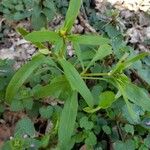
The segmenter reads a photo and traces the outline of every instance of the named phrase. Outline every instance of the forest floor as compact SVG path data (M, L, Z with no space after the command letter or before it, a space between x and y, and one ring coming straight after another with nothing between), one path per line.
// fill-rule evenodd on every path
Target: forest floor
M132 46L137 53L140 51L150 51L150 17L149 13L150 9L150 1L146 0L108 0L107 2L104 0L95 0L94 7L97 15L107 20L111 19L107 16L105 16L105 13L108 8L108 5L113 5L111 6L119 11L119 16L117 17L119 25L119 28L121 28L124 39L128 45ZM33 56L37 49L27 41L22 38L16 31L16 27L24 27L28 30L31 30L30 26L30 22L28 20L24 20L19 22L11 22L7 20L2 16L0 16L0 29L7 25L7 27L2 30L3 38L0 42L0 59L12 59L16 61L14 66L16 70L17 69L28 60ZM0 145L7 139L11 137L14 129L14 125L17 120L27 114L21 113L19 114L8 110L3 114L4 118L0 120ZM93 25L94 24L90 24L90 20L82 14L80 14L74 26L73 32L77 33L94 32L98 32ZM63 21L63 17L59 14L50 24L50 29L61 25ZM7 122L11 123L11 127L4 126ZM68 48L69 50L69 45Z

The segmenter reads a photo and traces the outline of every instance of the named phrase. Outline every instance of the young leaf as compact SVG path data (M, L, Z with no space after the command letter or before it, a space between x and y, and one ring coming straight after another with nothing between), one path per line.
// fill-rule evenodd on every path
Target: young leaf
M94 64L94 62L98 61L96 60L101 60L108 55L110 55L112 53L112 49L110 45L106 44L105 44L101 46L100 47L91 61L87 67L86 69L87 71L89 67Z
M70 32L70 31L72 27L79 12L82 1L83 0L70 0L69 6L66 16L64 25L63 30L64 30L68 32Z
M42 55L38 55L34 57L33 58L30 62L26 64L18 70L14 76L13 77L8 85L6 92L6 100L10 103L14 97L21 86L25 81L32 73L37 67L44 63L44 62L46 58Z
M115 95L112 91L106 91L102 93L99 95L99 101L100 99L99 105L95 108L85 107L83 110L88 113L95 113L95 112L100 110L102 107L102 109L106 109L111 106L114 101L116 100Z
M125 63L125 66L128 67L134 63L135 62L145 57L146 56L150 55L150 53L146 52L142 52L144 53L138 54L138 55L133 57L133 58L128 59Z
M149 55L150 53L146 52L145 52L143 53L142 53L132 58L128 59L127 58L129 54L127 53L124 54L122 58L121 58L117 64L113 69L111 73L114 74L112 73L118 72L122 72L122 71L130 66L135 62L143 58L144 57Z
M58 33L52 31L48 31L44 30L45 31L35 31L31 33L29 33L29 34L25 36L25 39L32 42L49 42L47 41L54 42L60 40L61 37L60 37Z
M115 94L111 91L106 91L102 93L101 93L99 97L100 101L99 103L99 107L105 109L111 106L112 104L115 100Z
M90 91L85 83L77 71L72 64L64 59L59 59L59 61L64 70L64 73L71 86L72 89L78 91L85 100L90 107L94 106L93 105L93 97Z
M76 43L87 45L87 44L90 45L101 45L110 43L110 40L99 35L71 35L67 38L73 42L78 42Z
M63 109L62 112L61 116L60 121L58 132L58 147L63 150L64 148L64 150L68 150L69 149L68 147L70 143L74 128L77 114L78 106L77 96L77 92L75 91L73 92L72 93L72 94L66 101Z

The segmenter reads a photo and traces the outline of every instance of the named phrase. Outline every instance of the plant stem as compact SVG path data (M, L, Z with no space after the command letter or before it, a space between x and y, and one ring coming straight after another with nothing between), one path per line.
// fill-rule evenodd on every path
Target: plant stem
M95 76L110 76L110 74L108 73L84 73L86 74L82 74L80 75L84 77L85 76L90 76L88 77Z
M81 78L86 79L97 80L105 80L103 78L93 77L83 77Z

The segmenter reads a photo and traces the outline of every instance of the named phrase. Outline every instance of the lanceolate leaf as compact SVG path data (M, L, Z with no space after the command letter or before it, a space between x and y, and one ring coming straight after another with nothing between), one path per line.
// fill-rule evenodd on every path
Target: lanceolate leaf
M143 53L142 53L132 58L127 59L127 58L129 54L127 53L126 52L116 65L112 71L112 73L117 72L121 72L132 65L133 63L145 57L146 56L150 55L150 53L146 52L145 52Z
M45 31L35 31L31 33L29 33L29 34L25 36L25 39L32 42L44 42L48 41L52 42L60 40L61 37L60 37L58 33L51 31L47 31L43 30Z
M73 43L74 48L77 56L81 64L82 68L83 70L84 68L84 66L81 53L80 45L77 43Z
M93 105L93 97L90 91L81 77L77 71L72 64L64 59L59 59L59 61L64 70L65 75L70 84L72 89L78 91L85 100L90 107L94 106Z
M64 25L63 29L67 31L68 33L70 31L78 14L79 12L82 1L83 0L70 0L70 2L68 10L66 16Z
M6 100L10 103L14 97L21 86L25 81L32 73L36 68L45 62L46 58L46 57L42 55L38 55L34 57L33 58L30 62L26 64L18 70L11 80L7 88L6 93Z
M64 150L68 150L70 149L69 146L71 139L72 134L73 136L73 132L75 125L75 124L77 113L78 108L77 93L75 90L73 93L72 91L72 94L66 101L63 109L62 112L61 116L60 121L58 132L58 145L59 149Z
M135 62L145 57L146 56L150 55L150 53L146 52L142 52L144 53L139 54L136 56L127 60L126 62L125 60L125 64L126 68L133 64Z
M112 49L110 45L106 44L105 44L101 46L100 47L96 53L92 60L87 67L86 70L92 65L94 64L94 62L98 61L96 60L101 60L108 55L112 53Z
M17 32L18 32L24 37L28 35L30 33L23 28L17 28ZM33 43L35 46L41 49L43 49L48 48L46 46L41 43L37 42L38 43Z
M80 44L89 45L101 45L110 43L110 40L99 35L72 35L68 37L71 41L76 42Z

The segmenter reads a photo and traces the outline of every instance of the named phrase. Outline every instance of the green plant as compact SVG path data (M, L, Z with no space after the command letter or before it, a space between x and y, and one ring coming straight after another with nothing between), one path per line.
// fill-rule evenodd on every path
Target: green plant
M53 1L45 0L10 0L2 0L0 3L0 12L2 12L3 13L5 18L12 21L17 21L28 18L31 18L31 23L33 28L37 30L41 29L42 27L46 27L47 25L47 21L51 21L56 13L56 9Z
M113 57L114 53L112 50L111 42L108 38L98 35L91 34L83 35L76 35L71 33L71 29L80 9L81 4L81 0L71 0L69 6L63 26L55 32L46 30L36 31L29 33L23 29L17 29L23 35L26 40L30 41L38 47L39 51L32 59L32 60L19 69L12 78L7 87L6 94L6 102L12 106L20 107L20 109L29 109L31 112L40 107L40 104L29 108L31 106L30 101L37 100L47 97L52 97L64 102L64 107L62 110L58 107L53 110L50 109L50 116L45 115L45 112L49 112L48 108L44 108L40 109L40 114L46 118L50 118L53 122L53 129L43 137L42 141L48 141L40 147L54 147L58 149L65 150L72 149L75 144L84 142L89 149L91 149L95 146L102 148L96 137L102 130L108 138L111 135L117 132L112 129L108 125L114 126L103 118L102 120L103 114L100 119L97 114L101 111L105 111L106 115L113 119L120 116L118 114L124 115L124 118L132 124L143 126L140 116L150 112L150 99L147 91L133 84L128 76L125 74L127 69L131 67L133 63L150 54L148 53L144 53L134 56L125 53L120 59L118 63L109 65L106 63L110 56ZM75 53L73 57L69 57L67 53L67 46L68 42L72 44ZM118 118L114 121L119 129L120 129L118 122L122 122ZM133 134L133 129L131 126L131 130L126 130L126 126L124 131ZM49 143L56 139L58 143L54 145ZM51 50L46 46L45 42L52 46ZM26 121L30 122L29 120L25 120L20 123L26 124ZM117 107L123 108L119 113ZM125 144L117 141L119 146ZM26 83L29 83L30 87L25 87ZM25 105L26 102L29 102L29 105ZM115 137L119 139L117 134Z

